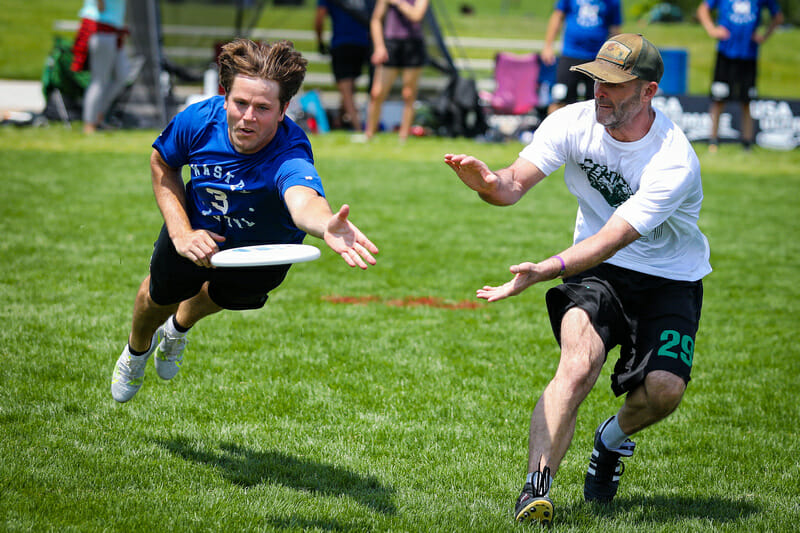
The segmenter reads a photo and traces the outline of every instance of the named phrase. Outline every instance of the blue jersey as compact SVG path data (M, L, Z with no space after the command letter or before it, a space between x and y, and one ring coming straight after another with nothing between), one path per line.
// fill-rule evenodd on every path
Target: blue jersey
M357 20L346 10L338 6L337 2L333 2L326 0L318 0L317 5L326 8L331 18L332 30L331 48L335 48L342 45L356 45L368 47L371 42L368 27ZM365 20L369 20L371 13L368 8L366 0L341 0L348 8L355 11L364 13Z
M620 0L557 0L555 9L562 11L565 16L564 31L562 42L562 55L569 57L588 61L594 59L597 53L609 36L610 26L619 26L622 22L622 13Z
M776 0L705 0L710 10L718 10L717 24L728 29L730 33L730 39L718 42L717 50L727 57L735 59L756 60L758 53L758 44L751 38L761 23L761 16L764 9L768 9L773 17L781 11Z
M260 244L301 243L306 234L296 227L282 198L288 188L298 185L308 187L325 196L321 180L314 166L311 145L303 130L287 117L280 124L274 137L266 147L253 154L241 154L234 149L229 139L223 96L215 96L190 106L174 117L152 145L168 165L177 169L188 165L190 178L186 185L187 212L193 228L209 230L226 237L226 241L220 244L221 249L237 246Z

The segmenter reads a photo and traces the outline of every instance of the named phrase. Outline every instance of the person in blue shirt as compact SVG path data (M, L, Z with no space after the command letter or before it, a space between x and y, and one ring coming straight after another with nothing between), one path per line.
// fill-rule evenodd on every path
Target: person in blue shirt
M287 40L265 45L240 38L224 46L219 57L219 80L226 93L190 106L173 118L154 143L150 161L154 195L164 221L150 261L150 273L140 285L135 301L130 335L113 371L111 395L118 403L130 400L142 386L147 360L154 352L156 371L161 379L172 379L180 368L188 330L200 320L223 309L237 310L261 308L266 302L269 293L283 281L290 267L286 265L244 269L214 269L210 258L221 249L254 244L300 243L307 233L321 239L350 266L365 269L374 264L377 247L348 219L349 205L344 205L334 215L326 199L320 178L315 169L311 146L304 132L286 114L289 103L304 81L307 62ZM189 181L185 186L181 174L182 167L188 167Z
M568 104L576 102L580 99L591 99L593 92L592 81L579 73L569 70L574 66L592 60L608 38L619 33L622 22L622 12L620 0L557 0L547 26L544 45L540 55L542 62L549 66L556 63L556 57L553 46L554 42L563 25L564 28L561 55L557 62L556 82L551 90L551 103L548 108L548 114Z
M710 111L711 121L711 131L709 139L709 151L717 152L718 142L719 119L726 101L740 102L742 113L742 129L741 140L744 148L749 150L754 138L754 126L749 107L750 100L756 96L757 62L759 48L779 25L783 23L784 17L776 0L703 0L697 10L697 17L709 36L718 41L715 66L710 93L711 101ZM764 9L768 10L771 16L770 22L763 31L759 32L762 20L762 13ZM717 23L713 22L712 15L713 10L717 10Z
M349 124L357 133L363 130L360 114L355 102L356 80L366 69L370 77L370 86L373 70L369 61L372 52L369 31L369 20L371 11L366 0L318 0L314 23L314 27L319 51L323 54L330 53L332 70L341 99L341 116L337 121L344 125ZM323 40L325 21L329 15L331 20L332 34L329 48ZM361 20L355 17L360 14Z

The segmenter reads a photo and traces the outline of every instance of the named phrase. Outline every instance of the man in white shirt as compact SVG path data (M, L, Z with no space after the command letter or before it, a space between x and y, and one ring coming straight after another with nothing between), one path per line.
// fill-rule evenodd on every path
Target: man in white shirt
M703 196L698 158L682 131L651 104L664 70L660 54L654 45L637 34L620 34L606 41L594 60L572 68L594 79L594 100L572 104L547 117L512 166L493 172L484 162L467 155L445 154L445 162L487 203L511 206L542 179L565 164L565 184L579 201L573 246L537 263L525 262L510 267L514 279L500 286L484 286L476 294L491 303L518 294L535 283L563 277L563 283L549 290L546 299L553 330L562 350L556 374L542 394L532 414L530 427L528 477L515 507L515 520L551 523L554 509L548 491L574 434L577 411L598 378L609 351L618 345L622 348L611 379L615 395L627 395L620 410L598 426L583 490L586 501L608 502L615 497L623 467L620 458L632 456L635 444L627 437L665 418L678 407L689 380L702 302L702 278L710 272L708 241L696 225Z

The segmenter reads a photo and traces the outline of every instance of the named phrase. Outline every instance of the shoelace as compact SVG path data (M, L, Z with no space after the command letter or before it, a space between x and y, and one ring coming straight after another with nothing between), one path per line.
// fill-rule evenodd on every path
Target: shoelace
M187 343L187 339L184 337L170 337L165 334L164 339L164 352L168 359L173 359L180 355Z
M138 377L138 375L142 373L142 370L146 363L146 361L140 361L128 355L127 359L123 361L120 369L120 375L124 376L127 379L134 377Z
M536 486L532 488L535 496L545 496L549 490L550 468L547 466L545 466L538 477Z

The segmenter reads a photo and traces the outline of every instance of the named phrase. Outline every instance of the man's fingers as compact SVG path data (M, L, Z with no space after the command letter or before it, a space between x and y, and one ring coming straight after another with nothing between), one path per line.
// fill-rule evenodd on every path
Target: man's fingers
M352 267L356 267L357 266L364 270L368 268L368 266L362 259L354 250L350 249L342 253L341 255L348 265Z
M348 218L350 211L349 205L347 204L343 204L337 214L337 216L340 220L344 222Z
M206 232L214 241L219 242L223 242L227 239L225 237L211 231L207 230L206 231Z
M356 243L354 247L360 256L367 260L371 264L376 264L376 260L372 255L372 253L378 253L378 249L372 243L367 240L366 243L369 247L365 246L360 243Z

